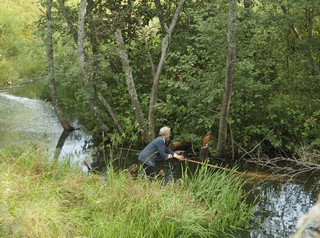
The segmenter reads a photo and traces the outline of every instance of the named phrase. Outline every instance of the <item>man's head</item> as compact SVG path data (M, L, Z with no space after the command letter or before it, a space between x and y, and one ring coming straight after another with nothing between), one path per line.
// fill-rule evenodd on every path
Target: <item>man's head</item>
M166 140L169 139L171 133L171 129L170 128L165 126L166 127L162 127L159 132L159 135L164 137Z

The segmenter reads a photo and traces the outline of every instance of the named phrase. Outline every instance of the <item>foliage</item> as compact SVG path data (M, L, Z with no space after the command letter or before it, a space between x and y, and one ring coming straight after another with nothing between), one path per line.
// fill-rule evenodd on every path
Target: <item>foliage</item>
M230 108L228 146L230 151L240 155L248 151L258 154L278 155L283 152L289 155L298 151L299 147L312 145L316 149L320 149L319 76L315 67L319 66L320 8L318 3L309 0L284 2L268 0L238 2L236 56L234 82ZM120 124L126 133L126 138L129 143L141 144L142 139L130 101L125 80L114 38L115 29L120 28L123 32L135 84L145 119L147 115L154 68L157 66L161 52L161 41L164 34L159 23L158 12L152 1L128 1L121 4L117 1L88 1L86 20L86 44L87 60L86 71L91 81L84 86L78 72L76 38L71 32L77 27L78 5L77 1L65 0L67 16L63 13L59 2L55 2L53 14L55 75L60 102L73 118L77 118L90 131L99 134L101 130L88 105L89 92L100 92L109 103ZM169 124L176 139L194 141L196 149L201 147L201 138L211 129L213 136L210 151L215 153L215 140L217 136L226 69L226 58L228 6L226 1L187 1L173 34L170 50L158 88L158 102L156 106L156 128ZM1 11L1 33L5 30L10 33L5 40L1 37L0 50L7 52L0 62L0 70L3 77L0 81L4 82L12 78L29 78L40 74L43 60L42 49L37 43L30 47L24 35L20 36L23 27L17 28L16 21L8 11ZM97 97L93 101L98 114L109 128L108 134L111 138L119 133L111 117ZM173 2L161 1L164 20L168 25L175 7ZM45 23L42 18L38 22L39 35L45 35ZM16 10L23 4L31 5L20 0ZM28 27L27 36L33 35ZM35 62L35 56L39 56L40 60ZM17 44L17 38L24 44ZM18 67L11 63L19 62ZM67 24L66 18L72 23ZM9 3L5 1L1 6Z
M313 91L320 89L314 84L320 76L314 75L303 56L304 50L298 47L291 53L295 58L287 53L286 49L295 43L294 39L288 40L288 36L283 32L289 32L290 38L294 37L288 30L290 23L282 11L279 4L271 1L264 4L254 3L248 8L238 4L237 54L237 58L232 99L230 110L230 133L234 137L229 140L230 147L235 143L247 151L262 142L256 151L271 155L276 151L284 150L288 153L296 150L302 144L317 143L310 130L304 134L306 121L314 120L314 111L318 111L320 105ZM219 50L225 48L226 28L221 26L226 23L226 11L207 11L207 9L225 9L222 4L212 3L199 10L193 6L189 14L194 17L196 23L192 24L193 42L186 40L187 47L183 47L183 40L179 39L179 45L175 49L183 48L184 54L178 56L183 61L186 57L192 60L192 68L185 71L191 79L188 84L190 89L197 93L190 93L190 97L185 100L189 103L196 102L191 106L192 123L188 120L191 116L185 116L187 120L183 125L190 125L205 134L204 128L211 128L213 134L217 135L220 107L222 95L225 60L225 51ZM308 19L316 24L319 12L313 12L313 19ZM306 3L306 11L318 10L317 6L310 6ZM289 5L291 12L299 7ZM314 30L314 38L318 38L318 32ZM186 96L184 93L182 105L186 105L183 100ZM314 123L313 130L318 131ZM304 93L312 91L311 95ZM296 66L301 64L301 68ZM192 122L197 122L193 126Z
M0 85L4 85L7 81L16 82L28 79L28 80L41 77L46 66L45 57L45 53L41 39L38 38L35 29L35 23L40 15L39 6L35 3L28 1L17 1L19 0L9 1L5 0L0 2L0 81Z
M134 178L126 171L115 171L110 163L105 176L90 174L85 174L77 167L71 167L67 160L58 162L49 160L41 146L34 149L26 146L3 149L0 150L0 164L3 169L0 175L1 192L0 190L1 212L0 236L7 237L127 237L218 237L224 227L236 230L240 228L239 221L249 220L252 211L250 206L244 205L244 201L239 200L244 195L240 190L241 184L232 176L222 173L218 175L207 174L205 182L203 174L195 175L192 179L185 177L181 183L174 183L164 186L160 180L152 182L143 177ZM230 210L221 205L225 203L232 204L231 200L237 201L239 208ZM203 194L199 195L200 191L198 182L204 182L202 188ZM221 188L222 178L225 186ZM227 201L224 193L229 195ZM215 180L221 176L221 180Z

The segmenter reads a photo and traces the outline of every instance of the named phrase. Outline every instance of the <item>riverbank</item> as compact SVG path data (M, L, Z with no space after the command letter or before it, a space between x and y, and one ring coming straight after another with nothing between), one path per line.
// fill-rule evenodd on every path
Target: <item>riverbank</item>
M250 227L240 236L239 232L236 232L235 238L254 238L258 237L271 238L279 238L288 237L295 232L295 225L297 221L314 204L319 190L315 187L319 183L309 176L313 174L309 172L307 178L300 181L289 180L285 181L275 180L270 180L252 181L252 183L246 185L245 191L250 192L250 197L248 204L254 201L258 202L254 214L257 221L252 223ZM14 97L10 91L1 96L0 92L0 108L3 113L0 122L1 136L0 145L6 146L10 145L18 147L33 140L35 148L41 148L41 144L50 149L46 152L52 156L62 130L50 104L39 100L22 97ZM69 136L63 147L61 157L68 156L68 163L74 164L78 164L82 163L83 159L90 156L87 143L91 141L90 136L84 135L80 129ZM180 163L173 163L169 168L173 174L180 173ZM124 152L116 158L121 158L122 162L126 163L131 160L126 157L128 152ZM260 170L255 171L251 163L246 169L254 170L254 172L261 173ZM29 94L33 90L28 90ZM258 162L261 160L256 160L253 162ZM189 168L193 164L188 164Z
M54 163L49 161L45 151L40 148L34 149L27 147L14 147L7 149L0 149L0 162L2 169L0 176L0 182L2 189L0 193L1 212L0 237L7 237L169 237L216 237L239 230L248 226L252 218L253 205L248 205L244 202L246 194L242 190L243 182L229 172L209 173L203 170L191 179L186 174L179 182L167 184L165 187L160 180L152 182L142 176L134 177L127 171L115 172L110 164L104 178L99 175L83 173L78 166L72 166L67 162Z

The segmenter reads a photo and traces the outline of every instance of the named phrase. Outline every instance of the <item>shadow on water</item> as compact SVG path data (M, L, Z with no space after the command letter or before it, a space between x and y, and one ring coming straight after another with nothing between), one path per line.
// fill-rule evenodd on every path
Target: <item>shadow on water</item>
M63 130L63 131L57 143L54 154L54 158L59 158L63 147L66 141L69 136L73 131L74 130Z
M31 141L47 146L49 154L53 155L55 151L59 154L59 159L69 159L72 164L81 166L84 171L88 171L88 166L84 166L83 162L87 161L88 164L100 172L104 172L107 161L111 159L118 168L127 168L133 164L137 163L137 151L133 150L103 151L105 152L92 150L92 136L84 134L82 130L68 131L63 131L54 113L52 106L48 103L39 100L13 96L5 92L0 92L0 109L1 113L0 120L0 148L10 145L14 145L26 143ZM284 238L295 232L295 225L298 219L314 204L318 192L313 185L314 183L310 179L305 181L300 182L296 181L272 180L252 180L246 184L245 188L248 193L248 203L256 200L258 203L255 212L256 221L245 232L234 234L235 237L244 238ZM167 181L180 176L182 163L178 161L160 162L157 165L157 172L163 171L165 175L163 179ZM188 163L193 171L198 165ZM57 146L60 150L55 150Z

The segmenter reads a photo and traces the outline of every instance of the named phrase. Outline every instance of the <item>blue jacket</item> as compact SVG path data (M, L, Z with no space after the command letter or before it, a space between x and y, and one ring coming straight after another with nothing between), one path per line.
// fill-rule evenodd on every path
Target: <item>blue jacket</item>
M141 162L150 166L155 166L155 162L159 157L160 156L163 160L168 159L170 153L172 155L175 153L167 147L165 146L165 142L162 136L159 136L149 143L139 154L138 158Z

